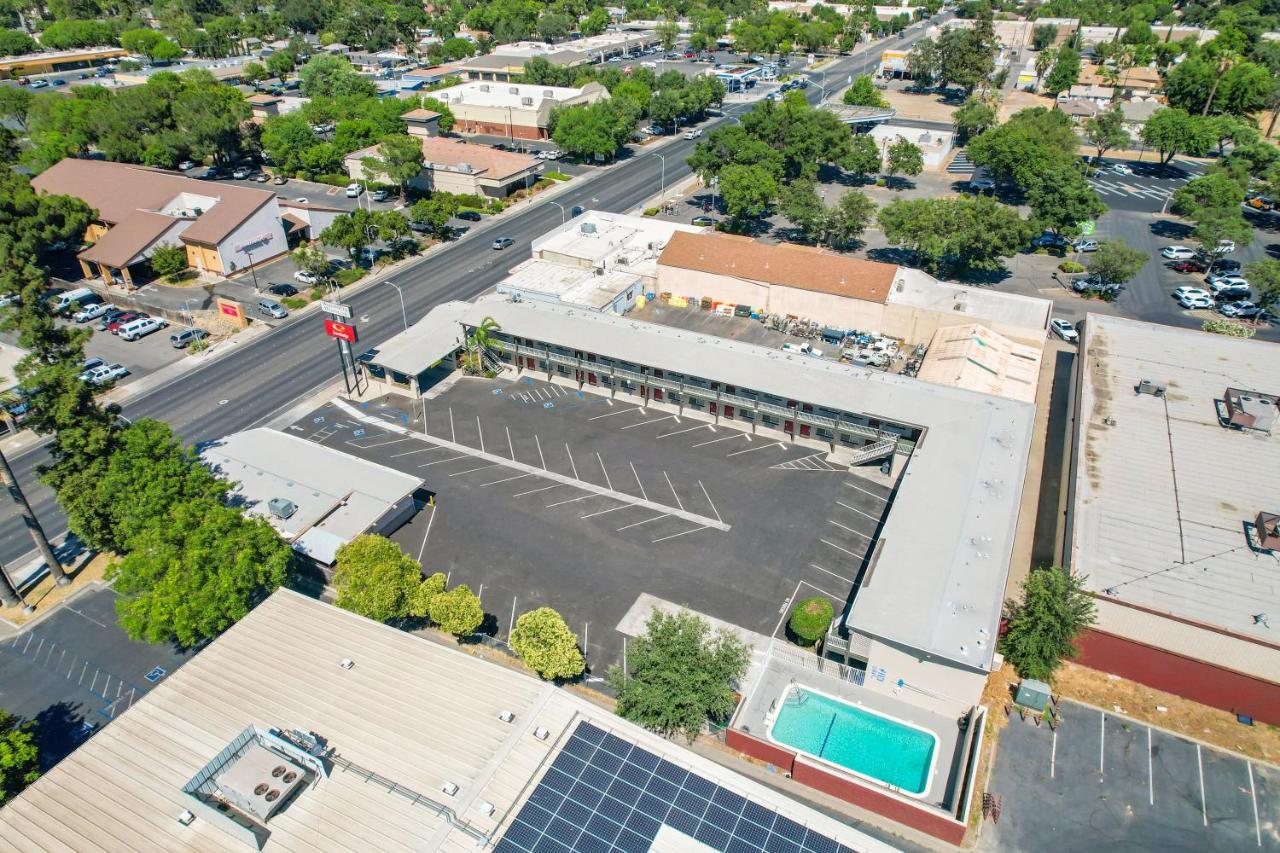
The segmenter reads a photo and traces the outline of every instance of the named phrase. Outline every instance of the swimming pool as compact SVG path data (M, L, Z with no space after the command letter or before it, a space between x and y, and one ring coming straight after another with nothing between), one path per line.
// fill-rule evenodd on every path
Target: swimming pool
M845 702L812 689L791 685L780 698L778 711L769 731L770 739L846 771L890 786L914 797L925 797L931 784L938 748L938 737L930 731Z

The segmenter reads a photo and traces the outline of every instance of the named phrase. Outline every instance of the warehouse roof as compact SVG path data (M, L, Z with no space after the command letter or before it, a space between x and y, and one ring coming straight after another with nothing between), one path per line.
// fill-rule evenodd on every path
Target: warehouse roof
M1013 544L1034 415L1031 404L767 348L690 331L546 303L511 302L490 295L475 303L462 321L471 326L492 315L504 333L713 380L790 399L925 429L901 480L895 504L880 535L880 552L875 569L859 590L848 624L863 633L881 637L975 668L989 669Z
M661 265L717 274L881 303L886 302L897 266L858 259L793 244L765 244L744 236L706 233L693 234L676 232L667 244L659 260Z
M1280 510L1280 436L1227 428L1220 419L1228 386L1265 393L1280 393L1280 355L1275 344L1233 338L1091 313L1084 323L1083 356L1076 459L1072 567L1088 578L1088 588L1116 603L1140 608L1272 645L1277 637L1267 621L1280 618L1280 597L1275 558L1252 549L1247 534L1258 512ZM1163 397L1134 393L1144 379L1167 387ZM1159 637L1134 636L1139 640L1165 647Z
M83 850L299 851L419 851L525 850L561 808L576 807L548 787L575 788L570 765L598 768L582 778L586 786L606 765L616 769L640 753L648 767L693 780L722 800L796 829L860 851L887 851L892 848L667 740L657 737L554 685L281 588L0 810L0 835L6 848L26 851ZM303 776L275 807L251 799L255 774L268 787L283 786L291 767ZM237 802L236 809L219 810L218 800ZM624 814L639 804L634 800L620 804Z

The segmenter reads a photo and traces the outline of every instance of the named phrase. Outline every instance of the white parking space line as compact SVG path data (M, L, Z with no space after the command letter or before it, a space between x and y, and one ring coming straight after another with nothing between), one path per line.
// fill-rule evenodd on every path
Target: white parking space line
M450 438L451 442L456 444L456 431L451 407L449 407L448 411L450 427Z
M515 460L514 447L510 432L509 427L504 426L509 445L509 453L510 457L513 461Z
M668 517L664 513L641 521L631 523L617 529L616 532L620 532L627 529L649 523L658 520Z
M1203 767L1202 754L1201 746L1197 743L1196 747L1200 789L1202 804L1203 825L1208 827L1207 808L1207 802L1205 793Z
M546 505L546 508L550 508L561 505L580 501L599 496L592 493L588 493L579 497L565 500Z
M828 522L849 532L860 536L870 541L871 537L836 521L828 519Z
M438 464L446 463L472 457L468 454L464 454L457 456L448 458L427 463L417 466L420 468L429 467Z
M638 487L639 487L642 499L648 501L647 494L635 468L634 463L629 461L629 465L637 482Z
M1247 765L1249 775L1250 789L1255 825L1255 830L1257 841L1257 846L1262 847L1262 838L1261 834L1255 782L1252 767L1252 762L1248 760Z
M546 470L545 458L540 444L540 440L537 434L535 434L535 442L537 446L539 457L541 463L541 467Z
M771 638L775 637L786 618L788 606L798 597L799 589L803 581L800 581L791 595L783 600L779 610L780 616L774 630L770 636Z
M695 528L678 533L662 537L651 541L651 544L656 544L671 539L708 529L706 526L700 526Z
M825 539L820 539L819 541L854 558L859 558L862 556L830 541Z
M659 439L682 434L705 428L710 428L710 425L706 424L698 424L700 425L684 429L657 435L656 438Z
M1154 806L1154 788L1153 765L1152 731L1150 727L1147 728L1148 739L1148 765L1149 787L1149 804Z
M828 569L813 563L808 564L813 568L831 576L852 586L853 581Z
M437 505L433 504L431 514L428 521L417 558L418 562L421 563L425 548L429 535L437 510Z
M479 439L479 446L481 453L485 452L484 442L482 428L479 415L476 417Z
M841 501L837 500L836 503L844 508L859 514L871 520L878 522L879 518L871 515L857 508L844 503Z
M692 445L691 447L695 448L712 444L724 441L748 437L743 433L737 433Z
M630 412L642 412L643 410L639 408L630 408L626 409L622 409L615 411L591 417L586 420L591 421L608 417L619 414Z
M573 458L568 444L566 442L565 447L573 472L573 477L576 481L581 479L576 468L576 464Z
M453 477L459 476L495 467L499 467L499 463L494 463L485 465L462 471L450 473L448 476Z
M638 422L638 423L628 425L620 428L620 430L626 430L655 423L674 418L674 414L665 416L650 420Z
M605 467L601 455L597 451L596 455L606 481L606 485L609 491L614 491L611 481L606 468Z
M581 519L585 519L614 512L631 506L630 504L620 504L620 505L607 509L590 513L586 515L580 516Z
M526 473L521 474L493 481L482 483L481 486L488 486L512 481L532 476L532 474Z
M407 436L383 442L377 442L369 444L362 444L351 441L348 441L347 444L362 449L368 449L390 445L410 440Z
M519 493L514 494L513 497L520 497L557 488L564 484L554 484L552 485L538 488Z
M855 485L847 481L842 485L844 485L855 490L871 496L882 502L887 502L887 497L879 495Z
M723 523L720 515L701 480L697 480L699 485L704 494L704 496L711 508L717 520Z
M730 457L742 454L767 449L776 449L776 445L771 443L759 446L731 452L725 456Z
M419 453L433 452L442 449L438 447L425 447L394 454L390 458L398 458Z
M675 489L667 474L664 469L663 475L675 499L679 509L684 510L683 505L678 494Z
M1100 741L1100 754L1099 752L1100 764L1099 769L1100 775L1105 775L1105 713L1100 714L1100 730L1101 734Z
M1057 731L1055 727L1053 733L1051 750L1050 773L1051 778L1055 778L1056 762Z

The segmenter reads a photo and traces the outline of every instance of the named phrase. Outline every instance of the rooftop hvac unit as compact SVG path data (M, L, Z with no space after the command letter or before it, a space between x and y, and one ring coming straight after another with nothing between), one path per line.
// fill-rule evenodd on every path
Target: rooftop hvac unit
M456 783L450 782L446 782L441 786L441 791L448 796L454 796L458 793L459 787Z
M544 89L544 97L549 98L553 98L554 94L553 90L549 89Z
M519 94L519 89L515 86L511 86L509 89L509 93L514 95Z
M542 741L545 741L549 738L550 731L543 727L536 727L533 732L534 737Z
M1163 382L1159 382L1147 379L1143 379L1138 384L1136 390L1138 394L1147 394L1158 397L1164 397L1167 390L1167 384Z
M482 814L486 816L492 816L496 809L494 805L487 801L480 801L477 805L477 807Z
M490 90L490 86L487 84L482 84L479 88L480 92L488 93Z
M288 519L297 511L297 507L295 503L290 500L283 498L273 498L268 501L267 505L270 513L280 519Z
M592 222L583 222L580 226L581 233L586 234L595 234L597 230L596 224Z
M500 712L498 716L501 721L505 723L512 723L515 718L515 714L509 710L504 710Z
M194 814L188 810L184 810L177 818L178 822L184 826L190 826L195 818Z
M533 105L533 101L532 97L521 97L521 105L528 107Z

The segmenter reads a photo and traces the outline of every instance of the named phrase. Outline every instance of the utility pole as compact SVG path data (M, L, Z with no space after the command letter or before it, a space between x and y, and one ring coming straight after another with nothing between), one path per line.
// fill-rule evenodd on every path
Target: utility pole
M47 564L51 575L59 586L66 586L70 581L63 571L60 563L53 551L43 529L31 508L4 454L0 451L0 481L7 489L34 542L41 557Z

